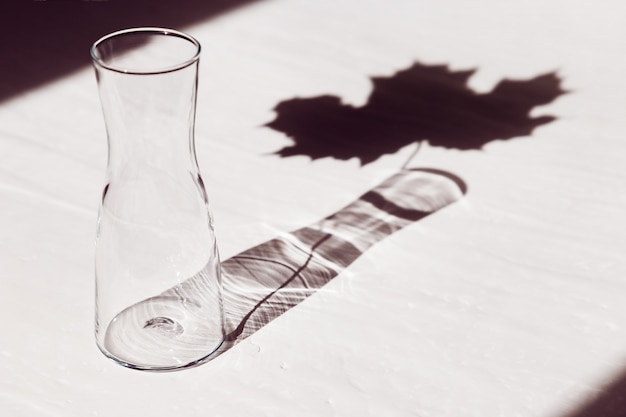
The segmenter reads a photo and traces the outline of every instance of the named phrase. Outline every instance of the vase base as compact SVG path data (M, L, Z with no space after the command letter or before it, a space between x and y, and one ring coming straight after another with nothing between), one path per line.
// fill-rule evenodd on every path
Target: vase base
M163 294L135 304L118 314L110 323L106 331L103 346L99 346L104 354L125 367L142 370L161 371L168 371L186 368L198 365L210 359L223 342L224 335L220 320L210 320L199 303L191 302L183 297Z

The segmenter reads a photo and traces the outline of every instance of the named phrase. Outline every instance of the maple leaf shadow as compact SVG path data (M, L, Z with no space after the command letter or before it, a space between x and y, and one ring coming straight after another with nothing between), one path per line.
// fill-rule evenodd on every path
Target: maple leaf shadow
M365 105L357 107L343 104L338 96L327 95L309 98L295 98L280 102L275 108L276 118L265 126L288 135L294 143L277 151L280 156L306 155L314 159L327 157L343 160L357 157L363 165L374 161L384 154L392 154L410 143L426 141L432 146L464 150L481 149L487 142L530 135L536 127L556 120L551 116L530 117L532 108L550 103L566 91L561 88L561 81L555 73L544 74L528 80L502 80L488 93L477 93L466 84L476 70L452 71L445 65L427 65L416 63L409 68L398 72L390 77L372 77L373 89Z

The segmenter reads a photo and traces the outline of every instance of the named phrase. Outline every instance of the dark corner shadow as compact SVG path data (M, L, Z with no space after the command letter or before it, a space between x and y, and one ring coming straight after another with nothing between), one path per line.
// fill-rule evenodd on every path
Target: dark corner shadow
M280 102L275 108L276 118L265 126L283 133L293 140L293 144L280 149L277 154L283 157L305 155L314 159L327 157L343 160L357 157L362 165L372 162L385 154L392 154L408 144L426 141L432 146L465 150L480 149L489 142L530 135L535 128L555 120L551 115L532 117L530 113L535 107L548 104L567 91L561 89L561 79L554 73L548 73L526 80L502 80L488 93L479 93L468 87L468 81L476 70L453 71L444 65L415 64L388 77L372 77L373 89L366 103L359 107L343 104L339 97L330 95L307 98L294 98Z
M563 417L626 417L626 369L617 375L613 381L602 389L594 398L576 408L576 409L562 416Z
M465 183L458 177L450 173L435 169L412 169L400 171L337 212L311 225L285 234L247 250L227 260L222 263L224 308L228 336L219 353L222 353L309 297L334 278L372 246L395 232L460 199L466 192ZM202 285L191 285L198 289Z
M0 4L0 14L2 22L0 26L0 49L3 63L0 67L0 103L21 93L44 84L90 63L89 49L94 41L110 32L131 27L146 26L161 26L177 29L203 20L257 0L89 0L9 0Z

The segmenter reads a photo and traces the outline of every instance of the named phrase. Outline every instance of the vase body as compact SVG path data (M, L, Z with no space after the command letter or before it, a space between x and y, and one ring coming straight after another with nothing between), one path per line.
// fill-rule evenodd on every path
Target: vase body
M174 370L199 364L209 359L223 342L224 332L219 255L206 193L195 155L194 128L200 46L196 40L180 32L155 28L140 28L113 33L96 42L91 50L108 139L108 160L98 219L95 255L96 281L96 340L101 352L124 366L147 370ZM183 285L187 280L194 285Z

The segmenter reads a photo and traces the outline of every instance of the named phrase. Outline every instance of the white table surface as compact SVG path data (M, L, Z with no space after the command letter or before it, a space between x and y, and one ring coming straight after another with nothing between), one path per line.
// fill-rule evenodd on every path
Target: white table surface
M397 171L411 155L414 145L361 166L356 159L280 157L273 153L292 142L284 134L263 126L275 118L274 107L283 100L333 95L354 106L363 106L372 88L370 77L387 77L415 63L446 65L453 71L476 69L468 84L475 92L488 92L503 79L525 80L555 71L568 93L531 113L557 117L528 135L487 144L482 150L461 151L424 144L410 166L442 169L459 175L469 186L465 198L379 242L322 289L212 361L187 371L159 374L128 370L105 358L96 347L93 334L95 225L106 160L106 137L93 72L87 63L0 100L0 416L369 416L586 417L626 415L626 260L626 136L626 3L619 1L543 1L269 0L255 2L177 28L196 36L203 45L196 129L198 160L209 194L223 260L282 233L303 227L334 212ZM83 1L79 11L107 5Z

